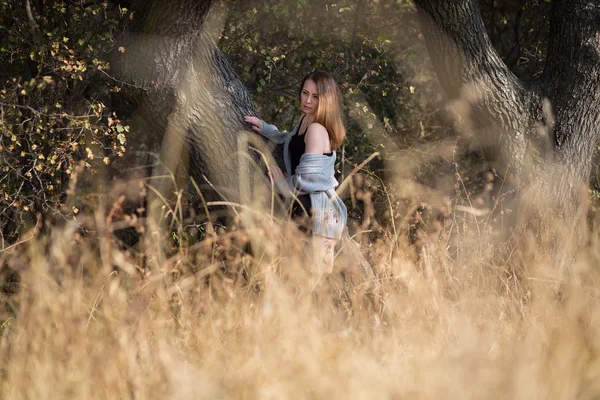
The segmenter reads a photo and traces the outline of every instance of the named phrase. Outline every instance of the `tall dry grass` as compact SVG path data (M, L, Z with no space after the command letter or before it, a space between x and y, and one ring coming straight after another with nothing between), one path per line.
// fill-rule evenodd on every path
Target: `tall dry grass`
M535 244L542 242L525 234L498 258L496 239L486 230L466 229L471 214L454 211L444 231L451 233L426 240L415 257L414 248L405 244L406 233L384 235L376 242L363 242L362 253L371 261L375 277L367 279L347 258L339 257L333 275L315 276L294 227L287 223L256 224L247 230L217 232L190 246L172 246L166 234L158 237L146 230L144 248L124 248L109 234L107 212L90 217L89 224L97 229L86 236L72 227L56 229L2 253L2 266L21 273L18 294L4 294L0 347L0 397L4 399L85 399L89 398L176 399L230 398L253 399L334 398L347 399L417 399L572 398L591 399L600 397L600 321L598 232L589 233L589 244L562 258Z

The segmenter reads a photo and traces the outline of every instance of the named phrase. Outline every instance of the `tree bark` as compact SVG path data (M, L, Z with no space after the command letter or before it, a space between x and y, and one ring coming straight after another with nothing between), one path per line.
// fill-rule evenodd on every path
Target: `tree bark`
M133 1L132 6L135 22L121 43L126 52L115 56L114 67L122 78L145 89L143 93L135 98L136 111L152 126L156 138L162 137L161 158L167 169L173 171L183 147L190 153L190 175L199 183L204 183L206 177L226 201L239 202L239 172L238 138L242 131L249 131L243 122L243 114L255 115L247 90L203 26L214 1L177 0L173 1ZM168 187L168 178L164 184Z
M588 184L592 165L592 156L598 144L600 135L600 1L578 0L555 0L551 20L548 52L542 80L543 94L550 102L554 116L552 142L556 163L564 167L563 180L580 184ZM558 185L556 189L563 190L567 189L568 185ZM568 193L560 193L562 197Z
M501 172L507 170L512 181L521 187L536 183L545 197L553 197L556 203L573 209L573 202L580 199L581 185L587 185L590 176L592 156L600 137L600 0L555 0L551 22L550 40L544 73L540 80L532 82L521 81L512 73L493 48L484 28L477 0L415 0L429 53L442 86L483 146L498 150L491 163Z

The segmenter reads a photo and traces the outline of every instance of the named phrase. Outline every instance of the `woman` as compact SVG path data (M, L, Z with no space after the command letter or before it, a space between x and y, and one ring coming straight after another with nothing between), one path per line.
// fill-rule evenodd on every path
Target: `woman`
M334 190L338 183L334 176L336 155L335 151L341 144L345 136L345 129L342 121L339 91L335 81L329 73L317 70L304 77L301 83L299 97L302 115L299 122L291 132L280 132L274 125L270 125L258 118L250 116L244 116L245 122L249 123L254 131L277 143L284 143L284 159L286 175L276 166L271 167L272 175L276 190L287 198L293 200L292 213L294 217L308 216L312 217L312 233L315 253L329 273L333 269L334 249L344 230L347 218L347 209Z

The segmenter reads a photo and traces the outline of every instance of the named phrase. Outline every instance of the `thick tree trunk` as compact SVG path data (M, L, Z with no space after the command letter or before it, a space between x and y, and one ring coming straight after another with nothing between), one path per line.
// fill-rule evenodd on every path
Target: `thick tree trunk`
M600 1L578 0L555 0L551 21L548 53L542 80L542 88L544 96L549 99L555 119L553 127L552 141L555 159L558 165L564 166L563 176L566 181L582 185L588 183L592 165L592 157L600 138ZM559 194L565 198L569 194L564 191L566 185L558 185Z
M121 77L145 89L144 93L135 99L137 111L152 127L157 137L162 137L161 158L166 168L172 170L180 158L183 147L189 152L191 176L199 183L205 183L204 175L226 200L239 202L239 169L238 138L247 128L243 123L243 114L255 115L247 90L203 26L213 1L178 0L174 1L133 2L135 24L123 41L124 53L115 57L115 68ZM167 178L163 189L169 185Z
M500 58L492 46L483 25L477 0L415 0L432 62L444 89L482 144L498 150L498 157L492 161L500 173L509 170L513 182L522 187L534 184L540 186L535 192L552 199L551 204L573 209L576 201L580 199L581 186L588 184L591 168L592 155L600 139L600 0L555 0L553 13L546 67L541 80L529 83L519 80Z

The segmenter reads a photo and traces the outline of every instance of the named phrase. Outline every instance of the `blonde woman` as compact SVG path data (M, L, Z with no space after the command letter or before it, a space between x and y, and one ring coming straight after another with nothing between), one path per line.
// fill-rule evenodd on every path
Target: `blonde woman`
M274 126L250 115L243 118L256 132L277 143L284 143L284 160L286 172L282 172L277 166L272 167L272 176L276 190L292 202L292 217L309 216L312 220L312 226L307 233L312 236L319 269L323 267L327 273L332 271L334 258L334 249L341 236L346 225L347 211L344 204L335 192L338 183L334 176L336 156L336 150L344 140L346 132L342 120L339 90L333 77L327 72L317 70L307 75L302 81L299 94L300 109L302 113L300 120L291 132L281 132Z

